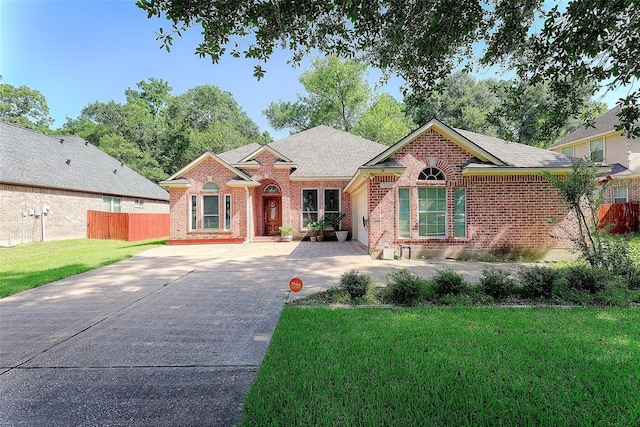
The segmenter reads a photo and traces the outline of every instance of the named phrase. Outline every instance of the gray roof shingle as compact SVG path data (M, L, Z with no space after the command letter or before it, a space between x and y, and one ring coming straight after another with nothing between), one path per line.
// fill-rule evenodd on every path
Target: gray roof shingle
M287 157L298 168L291 174L291 178L311 178L352 177L361 165L384 150L386 146L349 133L321 125L268 144L269 147ZM232 152L236 155L240 154L241 150L237 149L220 155L226 162ZM230 163L237 164L243 157L239 157Z
M578 159L574 157L554 152L548 150L508 141L460 129L453 129L457 132L481 148L511 167L524 168L546 168L571 167Z
M91 144L76 136L51 136L26 129L0 121L0 182L12 184L51 188L118 196L124 196L163 201L169 201L168 192Z
M594 127L587 127L583 126L568 134L559 141L551 146L550 148L552 148L583 139L609 132L614 131L616 126L620 124L620 121L617 115L620 111L620 106L618 105L611 109L604 114L598 117L594 122Z

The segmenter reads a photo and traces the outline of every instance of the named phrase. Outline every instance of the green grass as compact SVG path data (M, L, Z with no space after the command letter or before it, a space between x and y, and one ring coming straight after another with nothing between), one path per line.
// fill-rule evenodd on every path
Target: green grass
M621 426L640 425L640 311L624 309L569 309L440 308L386 309L360 308L342 309L285 307L262 366L245 403L244 426L391 426L596 425Z
M630 238L629 249L629 254L633 262L638 266L640 266L640 233L636 233Z
M57 280L87 271L125 259L150 248L164 244L165 240L154 240L138 242L129 242L109 240L79 239L77 240L65 240L25 244L10 248L0 248L0 298L42 285Z

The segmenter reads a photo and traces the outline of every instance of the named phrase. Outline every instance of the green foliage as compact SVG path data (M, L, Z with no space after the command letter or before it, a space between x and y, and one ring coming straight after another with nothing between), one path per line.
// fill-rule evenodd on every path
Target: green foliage
M368 67L357 61L342 60L335 56L322 57L312 60L312 69L304 71L299 78L306 91L306 95L299 95L296 102L283 101L273 102L263 112L274 129L289 129L293 134L319 125L324 125L349 132L385 144L394 143L409 132L411 124L404 113L402 105L387 93L374 97L366 79Z
M406 116L404 105L396 100L389 93L383 93L377 97L371 106L362 116L353 130L354 134L386 145L390 145L398 141L405 136L412 130L413 124L410 118Z
M50 133L49 126L53 123L53 119L49 115L49 108L45 96L39 91L28 87L24 85L17 87L4 83L0 83L0 119L6 122L18 125L22 127L47 133Z
M342 289L346 290L352 299L361 298L365 296L370 286L372 285L373 281L371 276L365 273L361 273L355 268L344 273L340 278L340 285Z
M195 51L201 56L209 56L215 64L228 51L234 56L252 59L261 64L269 59L277 46L286 47L292 52L292 63L297 64L312 52L360 59L381 70L384 76L394 74L404 79L412 93L423 99L454 70L462 68L469 70L498 66L517 75L515 87L526 88L546 81L555 101L544 106L551 123L561 123L578 114L585 103L579 93L594 84L593 93L605 86L610 89L631 85L640 78L637 59L640 55L639 31L640 3L628 0L615 2L592 0L573 1L565 5L544 5L539 1L490 0L486 2L398 1L391 2L311 0L303 2L205 2L188 7L176 0L138 0L136 4L151 17L169 17L173 29L156 34L162 46L169 49L175 36L194 26L202 30L202 41ZM640 135L637 124L639 91L635 89L627 96L621 117L625 131L632 135ZM256 64L256 77L263 77L265 70Z
M555 283L562 278L562 273L558 269L547 267L533 266L531 267L524 267L519 270L518 274L520 286L522 287L523 295L527 298L549 300L553 297Z
M141 242L126 242L113 240L78 239L25 244L10 248L0 248L0 298L45 284L57 280L87 271L125 259L145 250L164 244L164 240L153 240Z
M580 264L575 264L562 269L563 276L566 280L569 289L579 291L583 291L594 294L605 288L611 276L608 271L592 267L588 265Z
M640 373L640 311L621 309L504 309L476 307L345 310L314 308L285 307L259 371L245 401L242 426L491 426L577 426L581 425L636 426L640 417L637 404Z
M479 281L480 288L484 294L488 295L497 300L501 300L511 295L516 285L510 271L496 268L492 266L483 267L482 276Z
M346 216L346 214L342 213L329 213L325 215L324 219L324 223L328 226L332 227L335 231L339 231L341 226L341 222Z
M387 273L386 278L386 287L384 293L384 300L397 305L412 306L418 305L427 297L428 287L429 285L427 281L410 272L406 269L400 269Z
M220 153L252 142L265 143L271 139L267 134L260 134L258 126L249 118L229 93L211 85L197 86L175 96L171 94L172 89L167 81L151 78L137 83L137 89L126 88L126 103L121 104L114 101L92 103L84 107L78 119L68 119L62 131L80 136L151 180L156 181L163 179L206 151Z
M294 227L290 226L283 226L279 227L279 229L280 233L284 236L289 235L294 235L297 231Z
M436 296L455 295L459 295L465 293L469 286L462 275L450 269L445 269L437 272L431 280L433 284Z

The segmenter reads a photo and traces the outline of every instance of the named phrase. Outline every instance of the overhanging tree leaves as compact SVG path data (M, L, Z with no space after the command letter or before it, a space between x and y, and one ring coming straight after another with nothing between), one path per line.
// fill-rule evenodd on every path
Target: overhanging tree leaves
M415 96L424 96L455 69L499 64L515 70L522 86L547 81L554 97L565 101L550 106L550 115L559 117L550 123L561 122L563 118L576 115L582 106L582 99L576 94L583 84L594 84L595 91L604 86L611 88L637 83L640 76L640 3L635 0L571 0L565 9L555 7L549 11L543 11L544 0L423 0L311 0L302 2L273 0L246 2L219 0L138 0L137 5L146 11L149 18L165 16L172 22L172 30L157 33L163 47L170 48L174 36L194 26L202 26L203 41L195 51L201 56L210 56L215 63L227 52L264 63L278 47L291 49L294 63L314 50L347 58L361 58L374 68L401 76ZM640 116L639 91L635 89L627 98L621 114L622 124L630 135L640 135L640 128L630 121ZM478 42L485 48L481 55L475 55L473 48ZM257 64L255 75L261 76L265 71Z
M49 127L54 121L49 115L49 108L45 97L41 92L23 85L18 87L3 82L0 86L0 118L8 123L12 123L27 128L44 132L50 132Z

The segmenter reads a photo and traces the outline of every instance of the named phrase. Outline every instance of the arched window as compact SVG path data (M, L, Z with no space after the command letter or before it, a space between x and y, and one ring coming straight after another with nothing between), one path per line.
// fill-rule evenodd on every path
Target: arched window
M445 175L439 168L429 167L422 170L417 180L436 181L445 181L446 179Z
M280 191L279 187L273 184L270 185L269 185L264 189L264 193L280 193Z
M218 185L213 182L208 182L203 186L203 190L210 191L218 191L219 189Z

